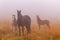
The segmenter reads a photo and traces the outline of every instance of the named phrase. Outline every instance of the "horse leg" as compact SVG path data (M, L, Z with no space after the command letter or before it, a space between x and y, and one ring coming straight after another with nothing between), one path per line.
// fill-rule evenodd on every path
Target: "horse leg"
M50 25L48 23L47 25L50 30Z
M27 25L27 33L31 33L31 30L30 25Z
M28 33L28 26L26 25L27 35Z
M12 23L12 30L14 33L14 25Z
M22 26L22 33L24 37L24 26Z
M40 23L39 25L39 31L40 29Z
M21 33L20 26L18 26L19 34L20 37L21 35Z
M30 28L29 30L28 25L26 25L27 33L27 40L28 40L28 35Z
M17 35L17 26L15 24L15 35Z

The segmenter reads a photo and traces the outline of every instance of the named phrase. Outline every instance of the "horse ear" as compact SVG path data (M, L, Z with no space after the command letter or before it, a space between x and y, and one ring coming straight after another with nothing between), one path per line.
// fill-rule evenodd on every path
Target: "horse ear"
M37 15L36 15L37 17L39 16Z
M19 12L19 10L16 11Z

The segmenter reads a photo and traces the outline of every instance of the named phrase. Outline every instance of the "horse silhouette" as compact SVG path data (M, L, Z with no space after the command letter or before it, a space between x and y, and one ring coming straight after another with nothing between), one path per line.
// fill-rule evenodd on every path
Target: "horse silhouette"
M29 34L31 30L30 28L31 22L31 20L29 16L28 15L24 15L24 17L21 13L21 9L20 12L18 9L17 12L17 23L19 31L19 36L21 36L21 32L20 27L22 27L22 32L24 36L24 26L25 26L27 30L27 34Z
M37 22L40 30L40 26L46 24L50 30L50 26L49 23L51 23L47 20L41 20L37 14Z
M12 29L13 31L17 30L16 26L17 28L17 21L15 15L12 15L12 20L13 18L12 23Z

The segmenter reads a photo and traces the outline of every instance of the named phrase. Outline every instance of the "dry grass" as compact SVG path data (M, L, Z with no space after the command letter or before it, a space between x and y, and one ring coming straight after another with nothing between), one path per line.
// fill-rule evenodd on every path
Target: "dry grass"
M47 25L41 26L41 29L39 31L38 26L36 23L37 22L32 22L31 29L31 34L28 35L28 40L60 40L60 30L59 32L60 29L59 28L60 24L56 23L52 23L50 24L51 28L50 30L45 26ZM15 32L13 32L11 28L13 28L11 26L11 22L9 21L7 21L3 22L0 26L0 39L3 40L23 40L27 39L27 35L25 30L25 36L18 37L20 36L16 35L15 36ZM17 34L19 33L17 32L16 32Z

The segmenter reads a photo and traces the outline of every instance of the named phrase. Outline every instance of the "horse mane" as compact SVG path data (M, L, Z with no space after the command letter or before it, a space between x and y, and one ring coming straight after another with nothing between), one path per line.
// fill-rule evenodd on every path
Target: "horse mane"
M37 20L40 21L41 20L37 14Z

